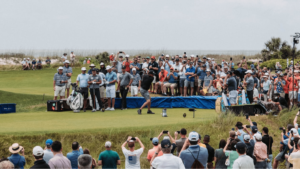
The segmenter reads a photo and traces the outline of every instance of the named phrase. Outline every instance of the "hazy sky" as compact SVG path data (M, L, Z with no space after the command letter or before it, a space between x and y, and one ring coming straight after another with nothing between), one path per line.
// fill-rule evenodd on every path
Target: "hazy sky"
M300 24L299 20L300 6L300 0L1 0L0 11L0 49L116 49L175 49L182 50L186 49L209 50L260 50L264 47L264 43L272 37L280 37L290 43L290 35L296 32L300 32Z

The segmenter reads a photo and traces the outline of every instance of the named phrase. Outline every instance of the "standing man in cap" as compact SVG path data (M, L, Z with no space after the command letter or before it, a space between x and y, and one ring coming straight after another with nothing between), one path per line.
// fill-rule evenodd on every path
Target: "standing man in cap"
M131 84L131 96L137 96L138 94L139 89L140 91L140 87L139 87L141 82L141 78L139 73L138 75L137 72L135 68L132 68L132 72L133 80Z
M70 63L67 59L64 63L63 72L67 77L66 89L67 91L67 99L69 96L69 92L71 84L71 77L73 73L72 67L69 66Z
M226 89L227 88L229 92L229 101L231 105L235 105L237 104L236 99L238 95L237 88L237 84L236 79L231 75L233 75L232 71L229 71L227 74L227 75L225 79L226 84L224 84L224 89Z
M297 91L299 86L297 81L297 77L299 72L298 70L294 70L294 79L293 76L291 73L288 73L287 77L288 76L287 82L288 80L289 84L289 94L290 106L289 104L290 108L293 106L294 103L296 106L297 102Z
M106 150L100 153L98 160L98 165L103 167L101 168L104 169L117 169L117 165L120 165L121 163L120 157L116 151L112 151L111 149L112 143L109 141L108 140L105 144L105 148Z
M170 68L172 67L172 63L171 65L169 58L169 56L167 53L165 61L164 60L163 65L164 68L168 73L169 76Z
M196 161L195 160L199 161L202 167L199 168L206 168L208 159L208 150L205 148L198 145L199 141L199 135L197 132L193 131L194 132L190 132L188 139L186 139L186 143L184 143L190 145L188 146L190 147L185 150L181 151L180 156L180 157L182 160L185 167L186 168L191 168L192 164Z
M33 155L35 159L34 165L29 169L37 169L46 168L50 169L50 166L43 160L44 152L42 148L43 147L37 146L33 148Z
M83 110L85 113L87 106L88 90L88 82L89 76L90 75L86 74L86 68L84 67L82 67L81 70L82 73L77 76L77 79L76 84L78 85L79 82L81 90L80 93L83 95L84 99L84 105Z
M53 80L54 96L54 100L58 100L57 99L58 94L60 97L60 99L64 99L65 97L65 86L67 85L64 85L68 82L67 77L63 72L63 67L59 67L58 69L58 73L55 73Z
M184 88L184 96L186 97L187 95L188 87L190 87L190 92L191 96L193 95L194 87L194 81L195 77L194 79L195 73L194 75L195 69L193 66L193 64L191 61L189 64L189 68L186 69L186 74L185 72L186 78Z
M48 141L47 139L45 143L46 145L46 149L44 150L44 154L43 158L46 163L48 164L49 160L54 156L52 150L51 152L51 147L53 143L54 142L50 139L48 139Z
M65 61L66 59L67 61L67 53L63 53L63 56L61 57L63 64Z
M281 97L283 97L284 99L285 95L283 88L285 87L286 83L286 82L283 78L283 74L280 74L278 78L275 79L274 84L276 87L276 93L279 93Z
M150 70L148 74L143 75L142 80L139 86L141 95L143 96L146 101L141 107L141 108L137 110L138 114L141 115L142 109L146 106L148 106L148 109L147 114L155 114L150 110L151 108L151 98L148 91L151 85L151 81L152 83L154 79L154 71Z
M129 55L127 55L129 54L125 55L125 61L123 62L123 66L127 67L125 69L126 72L130 73L130 64Z
M266 144L262 142L262 138L261 134L257 133L253 135L255 136L254 137L256 141L256 142L254 146L254 150L253 153L256 158L256 161L255 168L260 169L265 168L263 169L267 168L267 164L266 160L269 160L267 154L267 146Z
M103 80L101 76L97 75L97 70L98 69L94 68L92 70L92 75L90 75L88 79L88 83L90 86L90 93L92 100L93 104L93 108L92 112L95 112L96 110L96 103L95 99L97 98L98 104L101 111L104 112L104 108L101 107L103 107L102 104L100 97L99 85L101 84Z
M126 70L126 66L123 66L122 69L122 73L119 78L118 82L118 86L117 90L121 92L122 101L120 102L122 103L121 106L121 110L125 109L125 110L127 109L127 105L126 98L128 93L129 87L130 87L133 80L133 76L129 73Z
M246 152L247 148L246 144L242 142L238 142L236 145L236 152L238 153L239 157L234 161L233 166L232 168L235 169L254 169L255 167L254 168L254 163L252 158L246 155Z
M76 56L72 50L70 54L71 66L74 66L75 60L75 56Z
M147 159L149 162L153 159L152 158L156 152L159 147L159 139L156 137L155 136L152 140L153 148L149 150L147 155ZM158 156L162 156L163 155L162 151L158 151Z
M151 56L151 61L148 66L148 70L152 70L155 75L152 84L151 82L150 92L153 93L154 93L155 86L156 82L157 81L159 80L158 75L158 64L155 60L155 56Z
M253 102L253 94L254 84L254 80L252 76L252 71L250 70L249 69L246 73L244 85L246 85L247 95L249 99L251 105Z
M114 53L111 53L110 57L109 55L110 62L111 66L112 64L115 59Z
M92 73L92 69L96 67L95 66L93 63L88 67L90 67L90 71L89 69L88 73L90 76Z
M136 168L134 169L140 168L140 157L143 152L145 148L143 144L138 137L135 137L133 140L131 136L129 136L127 140L121 145L122 151L125 157L125 168L129 169L130 168ZM135 150L135 142L138 142L140 144L141 148L137 150ZM128 145L129 149L128 151L125 147L127 143Z
M105 80L106 78L106 96L108 99L108 105L107 109L104 110L114 111L112 110L114 110L115 98L116 89L115 88L115 84L117 81L117 75L116 73L112 71L111 66L107 66L106 68L107 72L106 76Z
M105 65L102 61L100 64L100 68L99 72L102 72L105 76L107 72L107 71L105 67Z
M119 77L122 73L122 66L124 61L123 60L123 55L119 55L122 54L126 55L125 54L125 53L121 51L117 53L117 56L119 59L116 64L117 68L117 78L119 81ZM123 53L120 53L121 52Z
M185 60L183 63L182 61L182 64L179 71L180 71L179 76L180 76L179 80L180 79L179 81L180 93L181 96L184 96L184 88L186 77L185 73L186 74L187 65Z
M9 147L9 150L12 155L9 158L8 156L8 160L12 163L13 163L15 168L19 168L24 169L25 164L26 164L24 152L25 152L24 148L17 143L13 143L15 144L11 144L13 145ZM20 152L21 154L21 155L19 154Z
M134 59L134 62L130 64L130 74L134 74L133 73L132 69L135 68L136 70L136 74L139 74L142 69L142 68L141 64L138 63L138 59L136 56Z

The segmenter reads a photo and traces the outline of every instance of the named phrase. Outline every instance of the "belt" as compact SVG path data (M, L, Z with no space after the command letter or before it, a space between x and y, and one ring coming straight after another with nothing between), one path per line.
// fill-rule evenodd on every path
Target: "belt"
M139 86L137 85L130 85L133 86Z
M59 87L64 87L66 85L58 86L60 85L55 85Z

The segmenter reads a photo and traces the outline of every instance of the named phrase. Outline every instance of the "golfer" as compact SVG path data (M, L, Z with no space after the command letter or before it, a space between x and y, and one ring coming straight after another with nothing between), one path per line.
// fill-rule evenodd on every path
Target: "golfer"
M90 86L90 93L92 100L93 104L93 108L92 112L95 112L96 110L96 102L95 98L97 98L97 99L99 106L100 109L97 111L102 110L103 113L104 109L102 109L102 103L100 97L99 85L101 84L103 80L101 76L97 75L97 70L98 69L94 68L92 70L92 75L89 76L88 83Z
M154 71L152 70L150 70L148 74L143 75L143 77L139 87L140 88L140 92L143 97L144 97L146 101L138 111L137 111L140 116L141 114L142 110L147 104L148 108L147 114L156 114L154 113L150 110L151 106L151 98L148 91L150 87L152 82L154 79Z
M54 96L54 100L58 100L57 99L58 94L59 95L61 100L62 99L65 97L65 86L67 85L65 85L68 81L67 82L67 77L63 72L63 67L59 67L58 69L58 73L55 73L53 80Z
M117 81L117 75L114 71L113 73L111 66L107 66L106 68L107 70L106 79L105 77L106 81L106 96L108 99L108 107L104 110L113 111L114 111L115 97L116 94L115 93L116 91L115 84ZM111 103L112 101L112 105Z
M73 71L72 72L72 67L69 66L70 63L67 59L64 63L63 72L67 77L67 82L66 86L67 94L67 98L69 97L69 93L71 82L71 78Z
M88 80L89 76L90 75L86 74L86 68L84 67L82 67L81 70L82 73L77 76L77 80L76 84L77 82L77 86L80 81L80 85L81 91L79 92L83 95L84 99L84 104L83 111L86 112L87 105L88 91Z

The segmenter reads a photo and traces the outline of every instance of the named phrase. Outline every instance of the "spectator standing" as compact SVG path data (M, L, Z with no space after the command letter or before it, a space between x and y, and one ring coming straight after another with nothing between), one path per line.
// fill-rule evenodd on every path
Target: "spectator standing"
M188 89L190 86L190 92L191 96L193 95L194 87L194 81L195 77L194 79L195 73L194 75L195 69L193 66L193 64L191 61L189 64L189 68L186 69L186 74L185 72L186 78L184 88L184 96L187 96Z
M0 168L3 169L15 169L14 164L9 161L10 160L5 159L1 159L0 164Z
M15 168L19 168L24 169L25 164L26 164L24 152L25 152L24 148L17 143L13 143L15 144L11 144L13 145L9 147L10 154L11 153L13 154L7 159L12 163L13 163ZM21 154L21 155L19 154L20 152Z
M125 55L125 61L123 62L123 66L125 66L125 71L129 73L130 73L130 64L129 55Z
M134 62L130 64L130 74L134 74L133 73L132 69L135 68L136 70L136 74L140 74L140 72L142 69L142 68L141 64L138 63L138 59L136 56L134 59Z
M163 66L161 67L165 67L164 68L168 73L169 76L170 70L171 66L172 68L172 63L170 62L173 62L169 60L169 56L167 53L166 58L163 62Z
M115 92L116 92L115 88L115 84L117 81L117 75L116 73L112 71L111 66L107 66L106 68L107 72L106 76L105 80L106 78L106 96L108 99L108 107L104 110L108 110L112 111L114 110L115 98Z
M297 104L297 95L298 85L297 78L294 78L294 81L292 76L291 73L289 73L288 76L289 78L287 79L289 83L289 94L290 106L289 104L290 108L291 108L293 104ZM297 76L298 74L298 70L293 71L295 72L295 75L293 76Z
M114 53L111 53L110 57L109 55L110 63L111 64L113 64L113 62L115 59Z
M92 159L92 169L94 169L96 166L97 168L97 164L95 159L93 157ZM90 155L90 153L89 149L84 149L83 152L83 154L86 154Z
M278 78L275 79L274 85L276 85L276 93L279 93L281 97L285 98L283 97L285 97L284 88L286 84L286 82L283 78L283 74L280 74Z
M163 89L163 95L166 96L167 96L167 92L168 88L170 88L171 94L173 98L175 92L174 92L177 87L177 81L178 75L175 71L174 73L174 68L172 67L171 66L170 71L171 71L167 77L168 82L164 84Z
M88 80L89 76L90 75L86 74L86 68L84 67L82 67L81 70L82 73L77 76L77 86L79 82L81 90L80 93L83 95L84 99L84 103L83 110L85 113L87 106L88 90Z
M49 163L48 163L51 169L60 169L64 168L66 169L70 169L72 168L70 160L64 156L63 157L62 150L62 146L61 142L57 141L54 141L51 147L51 151L53 152L54 156L54 157L49 160Z
M261 84L262 89L263 87L264 101L265 101L267 102L269 98L270 94L271 85L271 81L269 79L268 81L268 76L263 76L263 82Z
M76 56L72 50L70 54L71 66L74 66L75 60L75 56Z
M254 155L253 157L254 145L255 143L251 137L253 136L251 134L251 136L247 134L246 136L245 134L243 139L245 144L246 144L247 148L246 154L254 160L255 160Z
M117 169L117 165L120 165L121 163L120 158L117 152L116 151L112 151L111 148L112 145L110 141L107 141L105 144L105 148L106 150L100 153L98 160L98 164L100 167L101 165L103 169Z
M119 76L121 75L122 71L122 66L124 61L123 60L123 55L122 54L124 53L119 53L118 51L117 56L119 59L116 64L117 70L117 78L119 81ZM124 54L125 56L125 53Z
M247 148L246 144L242 142L238 142L236 145L236 152L238 152L239 157L234 161L233 166L232 168L235 169L254 169L255 167L254 168L254 163L252 158L246 155L246 148Z
M72 150L74 151L67 153L67 158L70 160L72 168L74 169L74 168L76 169L78 164L78 158L82 153L83 155L83 150L81 146L80 147L78 142L73 142L72 145Z
M99 86L102 82L103 80L101 76L97 75L97 73L95 72L97 72L96 68L93 68L92 71L92 75L90 75L88 79L88 83L90 87L90 93L92 100L93 105L93 109L92 112L95 112L96 110L96 97L98 102L99 107L102 111L103 112L104 112L104 108L102 108L102 103L100 97L100 93Z
M77 165L79 169L88 169L92 168L92 166L93 158L88 154L83 154L78 157L78 161Z
M37 169L46 168L50 169L50 166L43 160L44 152L42 148L43 147L37 146L33 148L33 155L35 159L34 165L29 169Z
M126 67L124 65L122 68L122 73L119 77L118 83L118 87L117 90L121 92L122 101L120 102L122 103L121 106L121 110L127 109L127 105L126 98L128 93L129 87L130 87L133 80L133 76L129 73L126 71Z
M67 81L69 82L66 83L67 97L68 98L70 93L69 92L71 84L71 77L73 73L73 71L72 67L69 66L70 63L67 59L64 63L63 72L67 77Z
M267 155L267 146L266 144L262 142L262 138L261 134L257 133L253 135L255 136L254 137L256 141L256 142L254 146L254 151L253 153L256 158L256 161L255 168L258 169L268 168L267 167L266 159L268 158Z
M215 168L218 169L227 169L227 166L225 165L226 157L225 153L223 151L226 144L226 142L223 138L221 141L220 139L219 145L219 149L216 149L215 152L214 156Z
M237 84L236 80L233 75L232 71L229 71L227 74L227 75L225 79L226 85L225 83L225 88L227 88L229 92L229 101L231 105L235 105L237 104L236 99L238 95L237 88Z
M182 66L180 68L180 74L179 72L180 80L179 79L180 92L181 96L184 96L184 89L186 77L185 73L186 75L186 67L187 69L186 61L184 61L183 63L182 61Z
M300 153L299 149L300 145L300 139L297 144L298 148L298 151L295 151L291 153L288 159L289 163L293 164L293 168L300 168ZM294 149L296 149L296 146L294 146Z
M244 140L244 136L246 133L244 131L244 127L242 123L241 122L237 122L235 126L236 128L238 139L242 142L244 142L243 138Z
M54 142L50 139L48 139L48 141L47 139L45 143L46 145L46 149L44 150L44 154L43 158L46 163L48 164L50 159L54 157L52 156L54 156L52 150L51 152L51 147L53 143Z
M184 128L183 127L180 131L180 133L176 132L173 134L175 134L175 138L176 142L175 141L177 149L177 153L179 156L179 152L180 153L183 146L187 138L186 139L187 130ZM180 137L177 141L178 134L180 134Z
M132 74L133 80L131 84L131 96L137 96L140 89L140 86L139 88L141 81L141 79L140 74L137 73L136 68L132 68Z
M253 94L254 84L254 80L252 76L252 72L253 73L251 70L247 70L249 71L246 71L246 77L245 75L246 82L245 80L244 85L246 85L247 95L249 99L251 105L253 102Z
M198 93L200 93L200 92L203 88L204 79L206 75L206 65L200 66L202 65L199 65L196 70L197 73L196 73L198 77Z
M207 167L205 168L209 169L213 169L213 163L212 163L214 159L214 156L215 152L214 148L209 145L210 140L210 136L209 135L205 135L203 141L203 142L206 146L208 152L208 156Z
M106 78L105 74L101 72L98 71L98 75L103 79L100 85L99 86L100 94L101 102L104 103L104 98L106 98L105 85L106 81L105 77Z
M99 72L102 72L105 76L107 72L107 71L105 67L105 65L102 61L100 64L100 68Z
M157 151L159 147L159 139L156 137L155 136L152 140L153 148L149 150L147 156L147 160L150 162L151 161L153 156ZM163 152L162 151L158 151L158 155L156 156L162 156L163 154Z
M140 165L140 157L143 152L145 148L143 144L142 143L139 138L135 137L135 140L132 140L132 138L130 135L127 140L125 141L121 147L124 155L125 157L125 168L128 169L133 168L138 169L136 168L141 168ZM135 150L135 141L139 143L141 147L140 149ZM128 151L125 147L127 143L128 145L129 149Z
M48 66L50 66L51 62L50 58L48 56L46 60L47 61L45 61Z
M179 157L174 156L171 152L172 146L170 140L166 139L164 139L163 141L162 139L161 145L156 152L156 153L160 152L160 148L163 153L163 155L159 157L156 157L151 163L152 166L156 169L185 169L185 167L182 161Z
M158 64L155 60L155 56L151 56L151 61L148 66L148 70L152 70L154 74L155 75L152 83L150 87L150 92L153 93L154 93L155 88L156 80L158 81L159 78L158 77L159 73L158 75Z
M267 127L265 127L261 130L263 130L262 135L263 133L262 142L265 143L267 146L267 151L268 159L271 161L267 163L267 169L272 169L272 158L273 160L272 149L273 139L270 135L269 137L269 131Z
M146 101L140 108L140 109L137 110L138 114L141 115L142 109L146 106L148 106L148 109L147 114L156 114L154 113L150 110L151 108L151 99L150 95L148 91L154 79L154 71L150 70L148 74L143 75L142 80L139 87L140 88L140 92L142 96L143 96Z
M67 82L67 77L63 72L63 67L59 67L58 69L58 73L55 73L53 80L54 97L54 100L58 100L57 99L58 94L60 97L60 99L64 99L65 97L65 86L67 85L65 85L68 81Z
M63 53L63 56L61 57L62 63L66 62L64 61L67 60L67 53Z
M237 142L236 140L232 140L232 138L228 138L227 141L227 143L223 150L223 152L224 152L226 156L229 161L229 164L227 165L227 169L231 169L233 168L233 164L235 160L239 157L238 153L236 151L235 144L236 146ZM228 147L229 145L230 143L230 147ZM229 148L229 150L226 149Z
M206 76L204 77L203 92L205 96L207 92L208 93L211 94L212 92L212 87L213 89L212 84L213 78L211 74L211 70L209 69L207 69L206 72Z
M206 168L208 159L208 153L207 149L198 145L199 141L199 135L198 133L193 131L193 132L190 133L188 138L185 143L189 145L189 148L180 152L180 157L182 160L185 167L186 168L191 168L193 164L196 160L201 163L202 168Z

